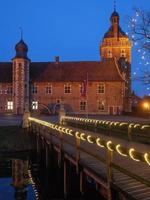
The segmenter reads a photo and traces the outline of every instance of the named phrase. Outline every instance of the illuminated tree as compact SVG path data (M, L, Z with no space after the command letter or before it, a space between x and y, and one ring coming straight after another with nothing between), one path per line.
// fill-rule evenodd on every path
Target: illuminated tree
M148 11L143 10L139 9L134 9L135 11L136 16L134 19L134 17L130 19L130 24L132 36L132 40L135 42L138 42L141 48L149 52L150 54L150 12Z
M140 72L140 75L136 76L138 74L135 72L133 73L134 77L134 79L142 81L142 82L148 86L150 83L150 61L149 63L150 57L150 12L145 10L139 9L134 9L135 15L134 17L131 17L129 21L130 33L133 43L136 47L138 53L138 57L142 58L140 59L142 60L138 63L143 67L138 67ZM148 89L149 91L149 87L147 87Z

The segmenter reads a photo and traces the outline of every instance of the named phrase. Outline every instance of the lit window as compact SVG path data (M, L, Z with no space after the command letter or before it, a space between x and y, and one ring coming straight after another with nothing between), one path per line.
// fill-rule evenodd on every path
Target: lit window
M46 89L46 94L52 94L52 86L46 86L45 91Z
M99 84L98 87L98 93L102 94L105 93L105 85L103 84Z
M33 94L37 94L37 87L38 86L34 85L32 87L32 92Z
M103 101L98 101L98 110L100 111L104 111L105 109L105 102Z
M86 109L86 101L81 101L80 104L80 109L81 111L85 111Z
M71 93L71 85L67 84L65 85L64 86L64 93L67 94Z
M33 101L32 104L32 108L33 110L37 110L38 108L38 101Z
M8 101L7 104L7 110L13 110L13 102L12 101Z

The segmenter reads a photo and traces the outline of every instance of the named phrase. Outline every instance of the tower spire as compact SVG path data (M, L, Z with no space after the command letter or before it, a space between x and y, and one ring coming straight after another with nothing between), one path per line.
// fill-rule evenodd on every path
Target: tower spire
M114 0L114 11L116 11L116 0Z
M22 27L19 27L21 40L23 39L23 31Z

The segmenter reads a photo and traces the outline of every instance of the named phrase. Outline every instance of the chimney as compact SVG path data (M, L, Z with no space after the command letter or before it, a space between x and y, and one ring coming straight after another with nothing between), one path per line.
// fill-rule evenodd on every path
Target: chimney
M59 56L55 56L54 59L55 59L55 63L59 63Z

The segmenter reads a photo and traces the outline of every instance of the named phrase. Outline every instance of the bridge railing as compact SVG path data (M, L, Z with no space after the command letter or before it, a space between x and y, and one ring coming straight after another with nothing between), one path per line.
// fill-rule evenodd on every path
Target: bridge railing
M98 133L101 133L110 136L112 136L130 141L134 141L146 144L150 144L150 124L146 124L132 123L124 122L110 121L104 120L90 119L74 117L64 116L62 118L62 122L67 125L77 128Z
M37 119L30 117L29 116L29 120L31 123L33 122L43 126L47 127L54 132L60 135L64 135L64 134L75 138L79 143L79 141L83 141L88 143L97 145L100 148L104 148L111 152L115 152L121 156L126 157L128 157L134 161L139 162L139 161L146 162L149 166L150 164L150 156L149 152L143 152L142 148L140 148L140 143L138 147L139 147L138 150L134 148L130 148L125 145L124 147L123 144L117 143L117 139L116 142L114 139L112 142L112 137L106 137L102 134L99 136L95 135L91 135L90 132L77 131L77 129L69 128L62 125L51 123Z
M67 153L64 147L67 144L74 148L75 153L72 161L75 165L78 173L80 168L81 154L85 153L89 155L93 159L97 160L103 163L106 167L106 176L105 178L106 182L99 180L100 182L107 191L107 200L111 200L111 189L113 186L113 174L114 170L131 178L135 181L135 180L141 183L150 187L150 181L141 176L137 173L129 169L119 165L119 163L113 163L113 155L117 155L128 158L136 162L141 162L139 161L145 162L150 167L150 155L149 151L143 151L139 144L137 149L134 147L127 146L122 143L118 143L118 140L113 140L113 137L102 135L104 134L95 134L89 131L84 131L81 129L68 126L64 124L56 124L47 122L37 119L29 117L29 122L30 120L31 125L35 130L34 132L41 137L43 142L43 137L47 141L48 139L48 144L53 144L59 153L58 159L58 163L62 163L61 159L63 155ZM92 145L97 146L96 150L97 149L102 149L106 151L100 151L106 153L106 157L98 154L92 151L91 151ZM83 142L90 144L91 148L88 148L87 145L83 146ZM128 192L121 190L125 194L128 200ZM56 138L58 139L57 145L52 138ZM94 172L95 179L96 181L98 177ZM74 141L73 143L70 141Z

